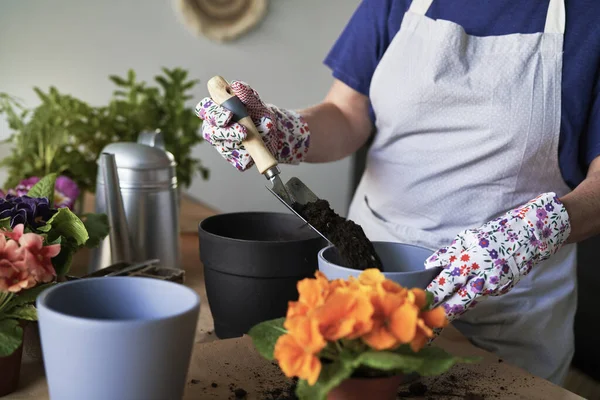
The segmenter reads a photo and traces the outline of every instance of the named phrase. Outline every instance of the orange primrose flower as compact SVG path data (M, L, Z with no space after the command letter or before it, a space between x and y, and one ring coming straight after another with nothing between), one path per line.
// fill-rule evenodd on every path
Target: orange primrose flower
M318 322L320 331L327 340L332 341L338 340L343 338L354 339L370 331L372 326L373 307L367 294L360 291L353 291L348 288L341 288L329 295L329 296L323 305L314 311L314 317Z
M300 316L285 321L285 327L289 332L279 337L275 345L274 352L274 357L278 362L283 373L290 378L296 376L307 381L310 385L314 385L318 379L321 369L321 363L318 357L318 353L324 348L327 343L319 331L317 321L305 316Z

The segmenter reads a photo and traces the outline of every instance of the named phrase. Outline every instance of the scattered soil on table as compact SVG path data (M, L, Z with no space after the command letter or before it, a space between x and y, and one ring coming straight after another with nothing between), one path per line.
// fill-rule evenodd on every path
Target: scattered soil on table
M304 205L295 204L294 208L306 221L330 240L337 249L340 256L343 262L346 267L360 270L364 270L370 268L376 268L382 271L382 264L371 242L366 236L362 228L353 221L345 219L334 212L330 207L328 201L321 199Z
M503 399L509 396L518 396L518 394L510 389L525 388L531 384L531 380L527 377L515 379L500 377L496 366L492 364L485 373L477 372L461 366L454 367L451 372L437 377L421 378L421 380L408 385L401 386L397 395L397 399L415 398L434 399L475 400ZM485 381L485 390L482 386Z
M295 393L297 385L297 378L294 378L291 383L287 386L283 388L278 388L268 389L261 393L261 400L299 400Z
M242 388L237 388L233 390L233 394L234 393L236 399L245 399L247 395L247 391Z
M191 379L190 383L194 385L200 383L200 380L195 379Z

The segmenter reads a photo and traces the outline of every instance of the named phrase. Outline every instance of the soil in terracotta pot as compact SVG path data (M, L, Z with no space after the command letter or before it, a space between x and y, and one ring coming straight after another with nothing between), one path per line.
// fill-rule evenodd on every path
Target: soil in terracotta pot
M332 210L327 200L320 199L315 202L311 202L304 205L295 204L294 208L306 221L330 240L337 249L346 267L363 270L370 268L382 269L381 261L376 253L371 241L367 238L361 226L350 220L345 219Z

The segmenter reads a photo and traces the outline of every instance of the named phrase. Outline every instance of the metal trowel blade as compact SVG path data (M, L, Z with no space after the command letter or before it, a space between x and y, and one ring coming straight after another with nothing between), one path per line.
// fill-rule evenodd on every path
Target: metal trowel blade
M302 181L295 177L293 177L284 185L278 175L273 179L271 179L272 187L266 186L268 190L299 218L328 242L331 243L331 241L301 216L295 207L304 205L310 202L314 202L319 199Z

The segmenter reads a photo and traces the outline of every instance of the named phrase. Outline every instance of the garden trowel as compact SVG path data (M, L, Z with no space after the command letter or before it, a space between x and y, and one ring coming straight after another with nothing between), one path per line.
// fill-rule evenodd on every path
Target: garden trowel
M247 130L247 137L242 143L252 158L260 173L268 179L271 184L265 187L297 216L326 240L331 243L329 239L320 232L299 214L298 207L319 199L298 177L293 177L285 184L281 181L278 162L267 148L241 100L237 97L226 80L220 76L215 76L208 81L207 86L212 100L233 113L233 120L245 126Z

